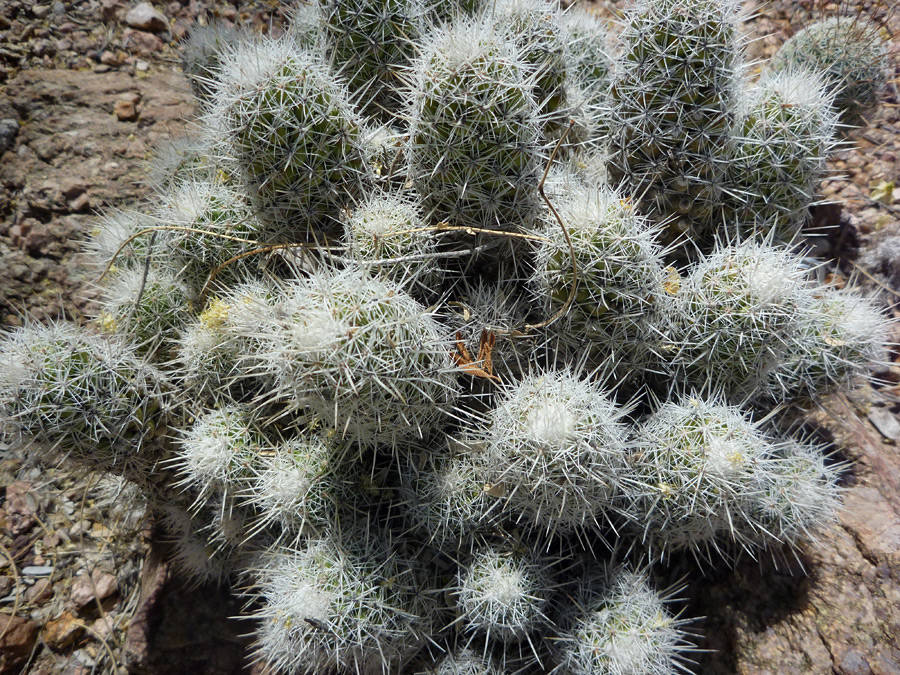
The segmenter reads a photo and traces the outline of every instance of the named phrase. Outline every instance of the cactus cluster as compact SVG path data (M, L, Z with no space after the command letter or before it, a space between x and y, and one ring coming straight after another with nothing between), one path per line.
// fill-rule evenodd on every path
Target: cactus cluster
M416 0L323 0L299 7L283 37L266 38L218 26L196 29L184 54L201 112L198 135L162 148L151 172L152 206L102 217L85 248L102 275L100 311L91 325L25 326L0 339L0 419L5 436L44 445L140 485L172 545L174 562L189 581L233 583L257 628L253 658L283 673L585 674L666 673L688 668L691 636L653 580L653 567L685 554L705 564L794 547L831 519L839 505L838 471L815 445L787 433L786 415L850 384L883 356L890 323L876 304L853 290L819 284L797 242L833 137L835 118L819 74L791 70L752 81L744 69L733 0L642 0L627 12L615 43L606 24L594 15L533 0L427 3Z

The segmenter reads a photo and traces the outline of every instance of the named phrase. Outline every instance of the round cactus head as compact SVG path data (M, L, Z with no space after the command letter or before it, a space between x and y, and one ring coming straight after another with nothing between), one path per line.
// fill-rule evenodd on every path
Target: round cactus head
M517 514L520 521L545 532L564 531L596 525L604 508L611 504L616 493L617 477L623 466L625 455L625 430L620 418L623 414L596 384L581 380L571 372L551 370L531 375L506 388L495 409L490 412L485 433L489 481L511 511Z
M141 468L143 460L154 461L151 442L162 423L164 377L136 354L129 342L120 336L100 336L72 324L60 323L47 326L32 325L16 329L0 338L0 418L4 431L14 437L37 438L56 447L78 462L116 473Z
M207 118L208 134L221 145L223 155L233 159L242 184L258 216L274 228L294 227L294 239L303 241L323 232L335 231L341 207L351 204L369 178L361 119L350 104L342 86L316 57L299 47L289 35L277 40L244 42L228 52L222 71L222 82L215 107Z
M428 4L422 0L323 0L321 5L323 34L332 67L347 82L354 97L368 114L386 119L395 117L402 101L402 73L416 54L416 41L426 30Z
M538 145L540 132L538 105L526 80L527 74L518 47L483 21L465 20L435 32L413 67L414 85L410 114L411 123L409 147L410 176L423 201L427 218L432 222L445 221L454 226L468 226L493 230L520 232L531 225L538 213L538 183L540 178L541 158Z
M620 38L621 48L609 96L610 176L639 198L643 208L666 225L669 239L686 234L698 242L710 236L722 219L719 212L724 192L739 71L739 53L737 49L736 4L733 0L644 0L628 11Z
M458 392L451 366L449 347L430 313L399 287L351 267L341 272L323 272L285 286L283 297L270 309L265 308L257 323L261 339L257 355L260 365L273 380L274 387L264 397L284 403L289 409L311 411L341 438L371 448L381 446L396 448L426 437L443 423Z
M463 631L470 634L477 634L489 641L505 642L525 638L531 632L540 629L541 625L549 623L546 613L551 585L540 562L529 555L525 555L496 546L488 546L476 552L471 561L461 567L457 588L454 593L456 597L458 620Z
M670 599L651 587L646 572L636 572L624 567L609 567L585 582L577 601L571 628L560 636L558 644L560 660L566 672L575 675L623 675L635 673L646 675L665 675L683 670L680 660L682 651L690 645L683 627L685 622L673 616L665 606Z
M255 616L261 620L257 635L256 659L281 672L312 674L337 670L350 672L387 674L395 671L419 651L431 629L431 605L423 595L416 593L416 563L400 555L389 542L387 533L366 526L354 527L346 522L342 531L333 537L309 540L299 552L273 550L265 556L259 568L258 596L262 606Z
M739 408L727 405L714 398L705 399L698 396L685 396L677 401L667 401L643 421L633 440L632 460L622 482L626 505L624 511L637 529L652 558L664 559L673 551L686 550L701 557L717 552L729 553L722 539L750 548L755 533L750 516L760 494L758 467L772 452L773 446Z
M739 138L735 140L734 156L729 167L731 193L726 199L726 223L736 226L738 235L745 237L771 237L779 241L793 243L799 236L820 179L824 171L827 155L834 146L835 117L831 109L831 100L819 75L805 70L785 71L765 75L756 85L743 93L742 109L737 122Z
M834 99L834 106L846 123L856 122L861 112L874 106L887 83L888 74L888 41L884 32L877 24L860 16L831 17L811 24L787 40L773 59L770 67L775 71L802 69L811 70L822 74Z

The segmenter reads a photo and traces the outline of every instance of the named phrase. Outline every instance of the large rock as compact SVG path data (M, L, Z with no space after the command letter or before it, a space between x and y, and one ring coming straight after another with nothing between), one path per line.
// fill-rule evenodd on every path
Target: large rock
M147 191L145 161L156 144L184 130L186 121L193 115L193 102L187 82L178 72L156 72L152 78L130 76L127 72L77 73L61 70L22 70L9 84L6 93L22 123L17 136L17 152L6 153L0 167L0 324L18 322L23 311L38 320L83 316L90 297L85 291L96 272L87 270L79 258L82 243L95 218L93 211L133 203ZM139 102L141 132L136 133L132 116L117 117L117 103L124 100ZM83 188L76 196L71 183L74 176Z

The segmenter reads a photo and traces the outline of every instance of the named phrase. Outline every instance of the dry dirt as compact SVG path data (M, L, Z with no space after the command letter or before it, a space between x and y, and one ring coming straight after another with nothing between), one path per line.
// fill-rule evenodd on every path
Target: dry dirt
M169 27L141 30L125 25L129 3L112 0L0 1L0 324L14 326L24 318L85 320L92 308L90 276L79 257L80 244L99 210L130 205L147 193L144 163L155 144L187 129L193 109L189 88L179 69L178 41L196 19L214 14L276 32L284 16L277 2L158 2ZM163 545L135 499L113 481L31 461L22 447L0 446L0 568L0 673L244 673L247 625L228 619L240 610L224 589L188 589L169 574ZM806 424L848 461L842 516L796 556L779 562L742 560L735 566L699 571L691 560L674 560L664 575L691 579L683 605L685 616L704 616L691 626L699 634L696 673L900 675L900 405L900 365L877 372L882 382L827 401ZM885 185L898 177L900 111L894 86L832 161L833 175L821 186L824 195L838 204L815 209L818 223L834 225L833 234L816 242L819 254L836 260L833 272L842 277L856 276L900 316L900 196L885 195ZM745 4L753 12L751 56L762 60L810 19L849 10L845 6L776 1ZM900 34L900 23L875 2L861 7Z

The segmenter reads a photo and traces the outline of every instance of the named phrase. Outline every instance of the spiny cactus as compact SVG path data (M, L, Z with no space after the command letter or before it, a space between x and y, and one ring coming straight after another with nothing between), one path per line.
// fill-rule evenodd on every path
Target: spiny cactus
M396 116L402 99L402 71L412 60L416 51L416 42L425 31L429 5L421 0L322 0L321 5L324 38L334 71L347 81L354 96L368 113L387 119Z
M489 530L498 522L501 509L496 497L491 494L493 486L487 483L487 467L478 453L466 452L463 444L458 444L457 453L448 449L433 452L421 457L413 457L415 464L406 467L398 493L406 508L406 515L411 529L422 539L439 550L449 552L464 549L474 533Z
M826 157L833 146L835 119L822 81L817 73L799 70L767 75L745 94L744 107L735 126L742 131L734 147L735 157L729 167L731 199L735 204L733 213L726 209L729 221L736 224L740 236L766 236L770 234L780 241L793 242L799 238L800 228L806 219L808 206L813 200L817 184L824 170Z
M649 213L666 224L672 238L680 234L701 241L721 223L720 206L723 198L741 64L737 48L736 3L731 0L644 0L628 11L620 37L621 53L616 62L610 94L610 171L613 179L622 183L624 189L634 194Z
M562 667L559 672L574 675L629 675L639 673L647 675L664 675L683 670L680 651L686 646L687 636L683 628L684 621L673 616L666 608L667 597L658 593L649 585L646 573L621 567L606 569L594 575L576 602L575 618L570 629L560 636L557 643Z
M437 286L440 281L441 271L433 256L437 248L437 241L434 233L427 230L419 202L410 194L381 194L377 193L372 195L352 211L345 225L345 234L350 256L358 260L362 266L372 265L376 274L387 276L402 285L429 288Z
M793 329L796 312L807 296L804 274L799 258L787 250L749 240L734 246L723 246L701 260L682 283L676 301L676 327L672 333L673 366L683 372L694 387L724 390L737 400L757 393L780 362Z
M834 462L827 462L821 448L811 444L791 441L780 445L775 453L765 460L765 465L760 472L761 481L759 497L751 508L750 518L757 531L755 538L760 546L769 546L780 543L795 545L801 541L815 538L815 531L835 519L840 506L838 484L842 466Z
M244 482L260 452L266 445L265 439L249 410L238 406L230 406L226 408L205 412L179 440L180 451L177 457L177 467L182 477L181 483L198 492L197 502L202 504L207 496L214 492L236 494L244 488Z
M802 69L814 70L822 74L834 99L834 106L845 122L852 123L857 120L860 113L874 105L887 82L888 59L887 40L882 30L873 22L861 16L845 16L828 18L809 25L786 41L774 57L770 66L775 71Z
M340 503L348 503L347 495L351 493L352 477L348 468L339 461L340 452L332 442L312 436L298 436L278 445L266 456L252 465L253 474L244 483L242 502L257 515L259 530L283 531L289 539L296 539L303 535L321 535L337 521L336 513Z
M341 272L324 271L286 287L283 300L258 317L259 345L255 356L274 388L263 397L299 410L306 406L337 436L370 447L385 445L393 448L427 437L444 419L456 397L457 388L452 375L448 345L428 311L396 285L369 277L353 267Z
M432 36L414 65L414 88L410 108L410 141L409 146L410 176L425 205L426 215L431 221L444 220L454 225L520 232L532 224L538 213L537 187L541 168L539 108L532 91L523 57L517 47L484 21L462 20L448 28L440 29Z
M200 130L160 151L151 175L154 205L104 216L85 246L100 275L99 334L67 324L16 329L0 337L0 416L4 438L51 445L91 468L123 475L140 486L172 547L175 570L195 583L228 583L247 603L259 666L289 675L337 672L460 675L670 673L683 668L690 636L649 583L651 567L682 554L732 561L742 552L790 553L837 513L841 467L804 439L792 438L782 415L813 405L883 359L891 323L871 300L815 282L809 262L777 239L798 240L835 125L815 78L795 70L744 80L734 0L644 0L626 14L611 74L603 23L588 15L526 0L419 4L419 0L326 0L296 9L286 37L195 37ZM628 554L637 568L619 567L605 545Z
M455 592L459 624L465 633L482 637L489 643L493 641L503 642L526 638L530 632L540 630L542 624L550 623L546 613L549 602L549 591L552 586L540 562L528 554L520 554L493 545L476 552L470 562L461 568L458 580L459 586Z
M870 364L887 361L883 346L890 342L884 315L870 300L845 290L826 287L811 292L808 300L799 306L793 337L786 346L785 354L769 375L770 385L769 395L780 401L785 401L800 397L805 399L846 386L855 377L862 375Z
M556 5L542 0L500 0L484 8L485 19L491 21L498 31L506 31L509 38L519 46L524 63L534 80L534 92L541 114L550 122L565 108L568 60L565 53L564 35L561 29L560 12Z
M597 14L577 4L561 15L560 20L562 24L564 45L567 51L571 77L591 98L602 96L606 89L613 69L611 39L607 24Z
M627 370L635 371L654 363L650 355L659 339L660 327L668 320L673 296L671 279L674 269L666 269L663 249L658 242L659 231L637 212L635 205L611 190L572 187L565 197L556 201L556 208L567 229L563 231L555 221L550 221L540 233L544 240L539 243L534 258L534 271L530 280L533 295L543 305L544 317L548 319L565 310L565 314L550 331L561 349L589 355L591 364L604 363L613 353L622 377ZM567 307L572 286L577 283L571 306ZM584 349L584 336L590 337L590 350Z
M469 649L458 649L444 657L434 668L427 671L428 675L504 675L505 671L495 664L491 662L490 658Z
M166 253L160 237L146 236L137 236L142 232L159 226L158 221L151 215L135 209L124 210L116 209L101 216L90 233L90 237L84 244L84 251L92 266L96 268L98 273L106 273L113 276L124 270L143 268L149 264L165 265Z
M105 289L99 323L105 331L131 336L138 344L139 351L143 353L167 355L174 349L179 331L192 317L192 291L172 270L160 269L129 269L116 276Z
M234 552L216 551L217 547L210 542L209 522L204 522L203 515L209 515L208 510L203 514L193 514L186 508L177 504L169 504L157 509L157 516L164 531L163 540L172 546L171 561L182 577L195 586L212 583L223 583L233 571L235 561L227 554Z
M310 540L301 552L271 554L260 566L260 599L263 607L255 615L261 619L255 658L283 673L315 673L338 669L361 673L388 673L410 659L422 647L431 625L431 605L426 596L417 593L416 567L411 559L401 559L377 530L350 527L332 539Z
M185 181L162 200L156 215L159 223L172 229L164 230L162 239L174 260L171 264L180 266L179 273L191 286L195 294L199 295L214 272L218 273L214 282L216 289L250 277L260 268L260 260L252 258L238 261L225 267L219 267L242 253L254 249L266 243L258 241L272 234L265 231L242 194L232 187L197 181Z
M595 383L584 381L568 371L545 371L526 376L520 383L509 386L488 417L484 440L488 481L522 523L546 532L594 526L602 519L602 509L612 503L625 459L625 430L621 420L624 415Z
M664 403L640 425L635 434L632 453L623 481L623 511L639 532L641 542L654 558L663 559L674 551L688 550L698 556L706 556L717 549L723 537L748 548L754 547L755 524L752 516L762 494L761 478L766 475L766 464L775 449L766 437L737 407L724 405L721 400L684 396L678 400Z
M203 401L224 402L249 398L271 384L271 380L264 377L264 373L251 361L251 356L256 350L259 339L256 328L257 317L270 308L275 298L274 288L262 282L249 282L234 286L226 294L211 299L202 313L182 330L178 348L178 361L182 369L182 382L189 394Z
M251 37L249 32L241 31L222 21L214 21L206 25L194 27L184 42L182 56L182 70L189 81L196 100L201 106L208 107L213 103L218 77L218 72L222 65L223 54L232 46Z
M226 156L233 158L242 182L258 215L277 232L291 227L293 237L299 239L312 238L325 231L334 230L340 207L350 204L370 177L363 145L363 123L347 99L346 92L324 65L287 36L279 40L243 43L228 53L222 68L221 83L209 123Z
M4 434L27 438L36 437L56 447L78 462L120 472L151 459L152 450L141 452L144 441L152 438L163 423L161 418L166 406L165 391L168 387L165 377L136 354L134 347L121 338L98 335L65 322L46 326L31 325L14 330L0 342L0 401Z

